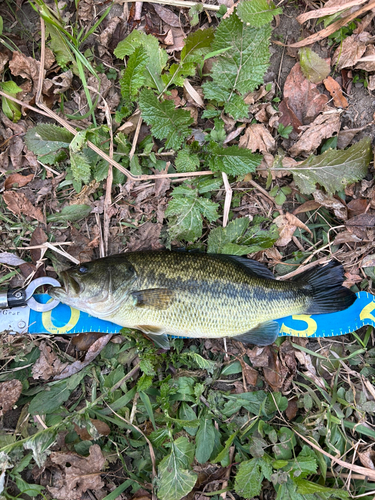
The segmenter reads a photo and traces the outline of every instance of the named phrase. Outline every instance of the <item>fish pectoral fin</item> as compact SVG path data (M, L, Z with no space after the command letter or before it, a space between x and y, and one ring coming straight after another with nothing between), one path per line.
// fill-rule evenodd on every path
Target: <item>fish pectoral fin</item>
M136 291L131 294L133 298L135 307L139 307L150 308L159 310L163 310L168 308L173 302L175 297L175 292L165 288L154 288L156 289L151 289Z
M244 343L248 343L260 346L264 346L272 344L278 336L279 330L279 324L274 321L268 321L260 324L254 328L242 334L230 338L240 341Z
M163 349L170 350L170 345L168 337L163 328L146 325L140 325L135 328L140 330L144 333L158 346Z

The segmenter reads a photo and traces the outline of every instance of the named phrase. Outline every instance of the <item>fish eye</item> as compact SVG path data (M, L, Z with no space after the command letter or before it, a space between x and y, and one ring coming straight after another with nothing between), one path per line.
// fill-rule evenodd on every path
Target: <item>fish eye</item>
M86 266L82 265L78 268L78 270L80 274L84 274L88 272L88 268Z

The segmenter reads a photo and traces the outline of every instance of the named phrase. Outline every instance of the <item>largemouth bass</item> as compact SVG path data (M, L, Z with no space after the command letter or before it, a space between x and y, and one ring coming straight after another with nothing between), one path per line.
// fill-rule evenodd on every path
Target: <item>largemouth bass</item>
M230 337L248 344L269 345L278 337L279 325L273 320L291 315L329 313L347 309L356 299L355 294L343 286L343 267L334 260L324 267L320 266L299 276L296 281L277 281L267 267L256 261L240 257L194 253L161 251L157 252L138 252L115 255L79 265L61 273L64 288L55 288L50 291L50 295L71 306L99 318L111 321L121 326L141 330L162 348L169 348L168 334L187 338L211 338Z

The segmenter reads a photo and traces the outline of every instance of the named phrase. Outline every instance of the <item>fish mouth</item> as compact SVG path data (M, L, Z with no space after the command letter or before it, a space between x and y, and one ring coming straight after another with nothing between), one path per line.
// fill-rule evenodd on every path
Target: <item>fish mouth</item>
M58 299L65 298L68 296L78 296L81 291L81 287L80 283L76 280L68 273L64 271L61 274L61 278L63 285L59 288L53 288L49 290L49 295L53 297Z

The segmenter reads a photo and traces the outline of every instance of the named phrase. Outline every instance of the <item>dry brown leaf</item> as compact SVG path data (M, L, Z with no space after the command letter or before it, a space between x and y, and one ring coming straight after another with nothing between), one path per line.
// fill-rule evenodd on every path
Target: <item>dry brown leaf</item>
M316 370L312 362L311 357L310 355L304 352L297 349L296 348L295 355L297 359L298 359L299 363L305 366L307 370L305 373L306 376L314 381L316 385L322 389L326 388L325 387L325 382L323 378L317 376Z
M34 173L26 176L24 176L20 174L16 173L8 176L5 181L4 185L4 189L7 190L11 189L15 187L22 187L29 183L34 177Z
M41 227L38 226L34 231L30 240L30 246L35 246L42 245L49 240L46 234ZM42 255L42 251L41 249L33 248L35 249L30 249L30 253L33 263L36 264L39 259L40 259Z
M252 124L247 127L243 136L241 136L239 143L239 148L247 148L253 152L257 151L270 153L276 149L276 142L272 136L265 127L264 125L260 124Z
M162 224L160 224L149 222L147 222L141 226L138 231L131 236L127 246L129 252L130 251L159 250L163 248L163 246L159 240L162 227Z
M97 339L107 334L96 332L89 332L87 333L80 333L76 335L73 336L71 342L77 350L82 351L88 351L92 344L98 340Z
M316 210L317 209L322 205L316 201L312 200L308 200L308 201L304 203L298 207L293 211L293 214L296 215L300 213L303 213Z
M176 51L178 51L177 52L182 50L185 44L185 40L186 36L183 30L179 27L172 27L171 30L170 30L173 36L173 45L169 45L165 50L169 53Z
M40 356L34 364L32 368L32 375L35 380L41 379L42 380L47 380L56 375L60 374L64 369L67 365L67 363L62 363L46 342L42 341L39 347L40 352Z
M3 198L9 210L10 210L16 215L25 215L35 219L42 223L46 223L45 222L43 214L40 209L34 206L23 193L18 192L14 191L7 191L3 193Z
M268 365L268 350L264 347L255 347L252 349L247 349L246 352L249 358L249 359L254 367L267 367Z
M332 77L328 76L323 82L325 87L330 94L333 99L334 105L339 108L347 108L348 106L348 101L343 95L341 87L338 82L335 81Z
M374 72L375 70L375 49L374 45L369 45L364 55L361 59L359 59L358 63L355 68L356 70L360 69L364 70L368 72Z
M241 358L239 358L240 364L241 362L242 372L244 377L247 384L255 387L257 382L258 377L258 373L255 369L251 367Z
M297 399L298 398L294 397L288 401L288 405L286 411L285 409L285 414L287 418L289 421L293 420L296 416L298 411L297 400Z
M320 41L339 30L341 27L346 25L360 15L375 8L375 0L371 0L368 4L351 14L336 21L327 27L316 33L296 43L290 44L289 47L296 48L304 47ZM285 45L280 42L273 42L280 45Z
M276 224L279 229L279 238L274 245L278 246L286 246L290 242L297 227L306 231L312 234L309 228L301 221L294 215L290 213L283 214L285 215L280 215L274 219L274 223Z
M366 213L368 214L364 214L358 215L350 219L346 222L346 227L350 226L350 227L354 226L363 227L374 227L375 225L375 215L370 214Z
M296 63L291 70L286 80L283 93L284 93L285 107L291 111L296 117L299 122L303 124L309 124L321 112L328 101L328 97L325 95L320 93L315 84L306 79L302 72L300 64ZM293 126L298 125L291 121ZM282 110L284 113L284 108ZM281 118L282 123L284 123Z
M81 500L84 493L88 490L100 490L105 486L100 476L104 469L105 459L99 446L96 444L90 447L88 458L69 452L52 452L49 458L52 463L58 466L58 470L53 473L52 478L53 486L47 486L50 493L58 500Z
M337 66L338 71L339 70L350 67L354 67L363 54L365 53L367 45L372 38L368 32L364 32L359 34L354 34L345 38L335 52L332 59L332 66Z
M5 67L5 66L9 60L10 55L2 48L2 50L0 53L0 76L1 76Z
M363 466L372 470L375 470L375 452L373 449L369 448L363 452L359 452L358 455L359 459Z
M12 409L14 405L20 397L22 390L22 384L19 380L15 379L14 380L10 380L0 383L0 415L1 417L7 412Z
M96 419L90 419L90 420L92 424L96 429L100 435L105 436L109 435L110 433L110 427L104 422L100 420ZM81 440L85 441L89 441L94 437L90 435L90 434L86 427L82 428L78 427L78 425L74 423L74 428L77 433L81 439Z
M54 380L61 380L66 378L76 373L77 373L90 363L91 363L107 344L111 340L112 336L110 333L101 337L96 341L92 345L87 352L84 360L82 361L78 360L69 365L67 365L63 371L59 374L54 377Z
M363 198L357 198L359 199L354 199L350 201L347 205L347 207L349 210L349 218L359 215L365 212L367 208L368 204L367 200Z
M158 16L167 24L172 27L180 28L181 24L179 17L175 14L169 9L159 4L153 4L153 7Z
M331 210L333 210L335 215L339 218L343 220L347 220L348 216L347 209L345 205L341 200L334 197L335 196L330 196L326 194L320 190L316 190L313 194L314 200L323 206Z
M360 242L362 238L360 238L351 232L347 231L343 231L338 234L335 238L333 242L333 245L337 245L342 244L354 242Z
M335 110L332 112L325 113L317 117L314 121L300 137L298 141L290 148L290 155L297 156L304 155L306 156L314 152L320 145L323 140L331 137L335 134L339 132L341 123L340 122L340 114Z
M29 57L18 51L13 51L12 59L9 63L9 68L13 76L20 76L28 80L31 80L33 83L34 91L36 89L38 84L39 70L39 65L40 63L33 58Z
M271 347L272 346L267 346L265 349L268 355L268 365L263 368L263 372L265 380L273 391L279 391L283 388L284 382L288 374L287 367L283 366L278 356L277 350Z
M325 7L307 12L298 16L296 19L301 25L309 19L315 19L341 12L345 10L363 4L368 0L350 0L352 1L344 0L335 0L333 1L329 1L325 3Z
M343 129L339 131L337 144L337 148L340 149L344 149L348 146L349 146L355 136L358 132L362 131L372 124L373 123L369 123L361 127L353 129Z
M52 78L52 82L55 87L56 87L53 92L55 94L62 93L70 89L73 77L73 73L70 69Z
M10 158L12 165L13 169L20 169L22 166L22 153L25 145L24 142L21 137L13 137L10 144L9 153Z
M189 79L185 79L184 84L184 96L187 102L191 104L193 104L200 107L204 107L203 96L203 92L202 88L199 88L200 92L200 93L192 86L188 80Z

